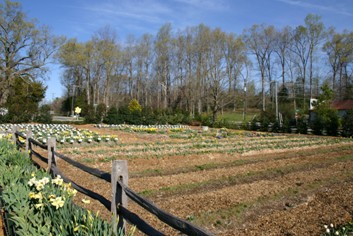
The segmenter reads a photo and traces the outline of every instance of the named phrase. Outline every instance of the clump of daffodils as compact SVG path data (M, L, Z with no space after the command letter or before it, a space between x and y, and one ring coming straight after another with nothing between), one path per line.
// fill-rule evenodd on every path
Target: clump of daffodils
M348 235L349 232L353 232L350 229L345 227L337 228L331 223L330 225L324 225L325 231L325 235L333 236L334 235L340 236L344 236Z
M30 202L34 208L38 210L42 210L46 208L54 208L57 210L63 207L68 200L76 195L77 191L71 187L71 183L68 184L64 182L60 175L53 179L46 177L39 179L32 173L32 178L26 183L30 186L31 190L28 195Z

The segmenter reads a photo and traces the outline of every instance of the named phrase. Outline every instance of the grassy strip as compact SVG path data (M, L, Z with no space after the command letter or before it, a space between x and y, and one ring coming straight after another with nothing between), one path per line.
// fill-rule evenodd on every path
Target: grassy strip
M320 145L321 146L333 145L338 143L336 141L332 141L324 142L320 141L307 143L296 143L294 144L287 141L283 141L282 145L278 144L267 145L251 144L242 146L235 144L228 144L229 148L224 147L209 147L193 149L185 150L181 149L177 147L169 147L168 152L163 152L159 150L155 150L149 151L151 153L145 152L135 153L131 151L127 153L122 152L118 154L114 153L114 155L107 157L97 159L97 161L102 162L109 162L118 158L124 157L132 159L133 158L162 158L168 156L178 156L195 155L202 154L219 153L232 154L236 153L241 154L251 151L272 150L286 149L287 150L298 148L314 146Z
M312 137L301 137L299 138L295 136L289 137L283 136L278 137L254 138L247 138L239 140L239 138L233 139L228 138L219 140L217 139L203 139L191 142L172 142L143 143L119 144L116 146L110 146L115 153L115 154L134 153L143 152L141 153L150 152L158 152L166 150L176 149L181 150L193 149L216 148L222 148L232 146L257 145L264 145L273 146L277 144L300 143L314 143L312 142L333 143L346 142L351 140L341 139L320 138ZM95 154L104 154L108 151L106 147L103 149L96 149L80 150L76 149L66 150L70 154L82 154L86 153Z

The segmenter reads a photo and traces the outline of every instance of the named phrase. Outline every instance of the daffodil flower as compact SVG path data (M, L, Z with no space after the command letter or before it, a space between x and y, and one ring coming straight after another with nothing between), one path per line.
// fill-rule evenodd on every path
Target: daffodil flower
M28 185L31 186L35 185L37 181L35 177L31 178L28 182Z
M82 199L82 202L85 204L90 204L90 200L88 199Z
M51 204L57 209L58 209L64 206L65 201L64 201L62 197L55 197L57 198L50 199Z
M37 191L38 190L39 191L43 189L45 185L44 186L43 182L41 182L37 181L35 185Z
M61 186L63 185L63 180L59 174L55 179L52 179L52 183L56 185Z
M44 206L44 204L42 203L37 203L39 204L35 204L35 208L38 209L42 209Z

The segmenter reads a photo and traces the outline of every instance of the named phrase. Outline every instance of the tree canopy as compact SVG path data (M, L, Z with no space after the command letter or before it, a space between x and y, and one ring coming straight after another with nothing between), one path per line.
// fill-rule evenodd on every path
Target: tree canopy
M0 105L5 103L12 87L18 78L25 78L24 81L30 80L33 81L43 78L47 70L46 66L53 53L54 53L63 42L63 37L55 37L51 35L47 26L39 26L36 20L27 19L27 17L23 12L19 3L6 0L0 6L0 89Z

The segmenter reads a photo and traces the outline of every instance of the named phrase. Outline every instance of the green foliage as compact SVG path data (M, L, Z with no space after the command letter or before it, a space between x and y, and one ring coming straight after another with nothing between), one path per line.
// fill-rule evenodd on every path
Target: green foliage
M142 111L142 108L138 101L136 99L132 99L129 103L128 106L128 110L132 113L137 113Z
M22 10L21 5L18 1L13 1L7 0L1 2L0 7L0 38L1 46L0 53L1 69L0 92L0 105L10 99L12 102L8 102L11 107L11 119L15 122L19 122L23 120L30 120L33 113L33 109L37 107L36 105L32 109L32 103L38 103L37 98L42 99L41 91L43 88L42 84L30 80L26 77L35 78L46 73L47 69L45 66L50 57L56 50L59 45L64 42L64 37L52 37L47 26L40 26L36 20L28 18ZM19 89L19 76L21 76L24 83L28 84L28 93L23 89ZM18 117L19 113L15 113L17 108L25 115ZM23 99L27 96L29 99L25 101ZM11 103L14 102L19 104Z
M348 224L341 226L343 225L340 225L336 226L332 224L328 225L324 225L325 232L325 236L336 236L336 235L340 236L340 235L344 236L348 235L352 235L353 231L353 222L349 222Z
M156 110L154 111L148 108L142 109L142 111L134 110L136 111L130 111L128 107L122 107L118 109L113 107L108 110L106 117L104 118L104 122L110 124L123 124L144 125L167 124L172 124L170 125L179 124L187 124L191 123L190 115L186 112L181 111L177 111L173 112L169 110L160 111Z
M86 115L84 117L85 123L98 123L97 116L96 118L94 107L92 106L87 106L86 110L85 108L85 113Z
M347 137L352 137L353 135L353 110L350 110L343 116L342 121L342 125L343 135Z
M100 104L95 107L93 106L87 106L87 110L85 113L86 115L84 116L86 124L87 123L101 123L107 114L107 109L105 104Z
M212 124L212 116L206 113L202 113L204 114L199 114L195 115L195 116L194 120L199 122L202 124L200 125L206 126L210 126L211 128Z
M18 152L13 145L4 140L0 140L0 187L3 189L1 197L4 207L9 214L7 216L15 230L16 234L21 236L34 235L112 235L111 228L109 223L100 219L97 215L93 215L88 211L72 204L72 197L76 192L67 184L63 183L60 177L53 179L45 172L40 171L35 168L26 154Z
M105 104L101 103L102 104L98 104L95 111L96 118L100 124L102 122L104 117L106 116L107 110L107 106Z
M85 117L87 115L92 115L92 111L94 111L94 110L93 106L88 106L88 104L85 90L81 90L83 91L77 91L75 92L75 96L70 96L63 100L61 106L61 111L62 113L67 115L71 115L75 108L76 107L80 107L82 110L80 114L81 117Z
M260 114L260 116L256 116L251 122L251 126L250 129L252 130L269 131L269 126L273 125L276 121L275 115L274 112L270 111L262 111Z
M36 122L41 123L49 124L52 123L52 117L50 113L51 109L49 105L44 105L39 108L39 111L35 119Z
M111 124L119 124L118 121L119 116L118 109L115 107L111 107L107 112L107 114L105 118L104 119L104 123Z
M327 83L321 87L322 93L319 95L317 103L315 105L315 117L313 123L312 121L312 126L314 134L321 135L325 131L326 131L328 135L332 135L333 136L337 135L339 126L340 124L338 114L336 110L331 108L330 105L334 95L333 91L332 91Z
M307 134L308 125L307 120L304 115L300 115L297 119L297 132L301 134Z
M7 99L7 107L9 111L8 117L10 122L13 123L30 122L36 113L37 113L39 104L42 100L45 95L46 86L45 88L42 83L38 82L33 82L26 78L16 78L15 81L14 86L10 88L10 93Z

